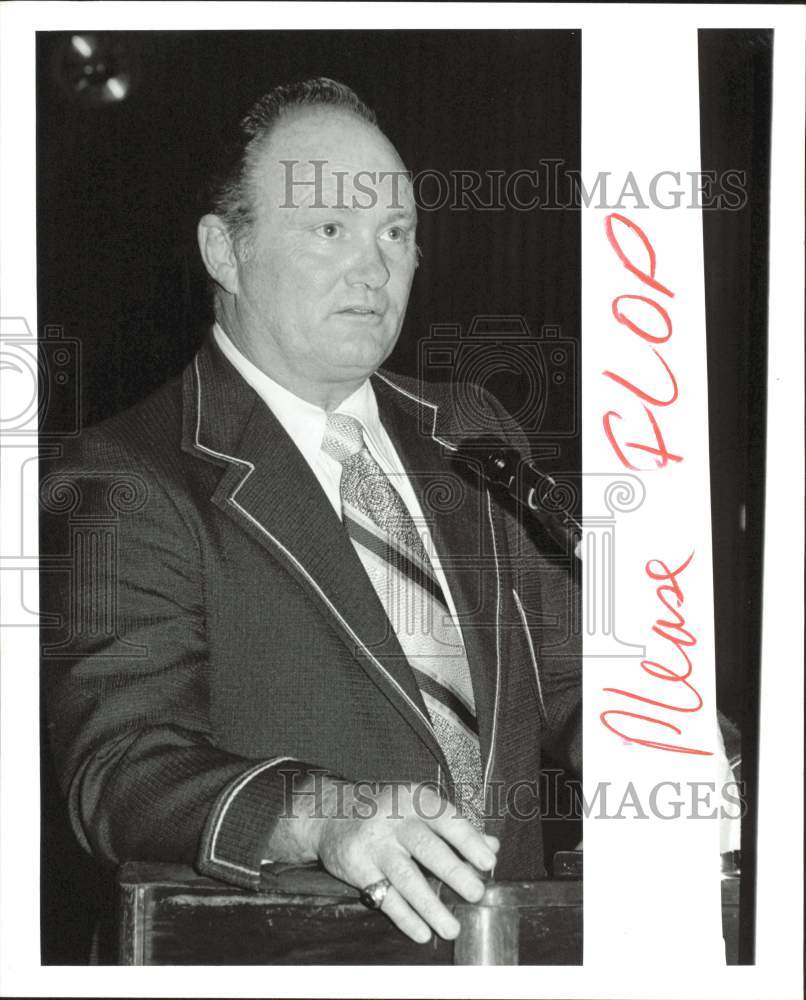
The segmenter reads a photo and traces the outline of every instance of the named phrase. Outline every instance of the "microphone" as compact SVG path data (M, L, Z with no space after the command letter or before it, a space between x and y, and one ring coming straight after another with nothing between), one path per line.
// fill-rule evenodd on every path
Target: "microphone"
M503 489L523 507L530 511L532 515L563 550L571 549L577 558L581 559L582 526L566 509L564 490L552 476L539 469L533 460L523 461L519 452L508 445L503 439L495 437L462 439L451 449L451 457L479 474L489 483Z

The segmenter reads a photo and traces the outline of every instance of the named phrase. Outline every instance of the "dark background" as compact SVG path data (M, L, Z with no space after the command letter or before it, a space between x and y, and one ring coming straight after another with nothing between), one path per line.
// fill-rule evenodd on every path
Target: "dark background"
M771 30L712 30L699 31L702 167L715 170L739 169L746 172L747 205L740 211L704 212L705 292L709 393L709 423L717 690L718 705L741 727L741 777L745 783L748 810L742 824L742 875L740 897L740 962L752 963L754 955L757 788L766 408L770 153L773 35Z
M122 102L96 108L72 97L59 62L70 35L38 34L38 312L41 333L79 344L78 394L50 392L42 419L45 436L89 425L136 401L186 365L210 323L205 279L194 241L200 189L222 133L255 97L277 83L321 74L344 81L369 103L411 170L535 170L540 159L559 159L572 171L580 162L580 33L510 31L445 32L129 32L113 34L134 77L133 92ZM771 32L700 31L702 168L746 170L749 202L741 211L704 212L718 698L721 708L744 729L744 776L753 779L756 760L763 490ZM418 359L434 325L456 325L466 334L476 316L522 316L533 342L547 326L568 343L571 361L579 338L579 217L576 211L454 211L420 212L418 242L424 251L399 345L388 364L393 370L429 378L447 374L422 370ZM109 888L69 832L46 748L43 754L42 927L43 963L86 963L92 926L109 903ZM574 397L541 437L543 465L551 471L579 469L578 400ZM518 411L529 388L516 370L484 377L509 410ZM752 880L743 880L744 958L751 957ZM479 376L478 355L456 352L455 377ZM744 828L744 871L752 871L753 811ZM579 382L570 370L561 399Z

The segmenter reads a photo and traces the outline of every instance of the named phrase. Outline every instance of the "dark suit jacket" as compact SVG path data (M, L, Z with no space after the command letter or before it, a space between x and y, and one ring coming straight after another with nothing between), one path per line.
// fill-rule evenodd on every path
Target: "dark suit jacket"
M448 772L410 668L346 533L305 461L264 403L209 340L185 372L139 405L85 433L42 483L45 555L71 554L72 567L43 576L43 610L61 618L61 629L43 630L43 661L50 735L76 834L87 849L112 863L129 859L193 862L206 874L256 888L273 820L285 806L293 777L322 769L351 780L434 781ZM447 464L445 447L460 430L451 412L451 386L428 386L433 400L422 400L414 383L380 373L372 377L382 419L411 477L440 553L462 626L476 698L485 778L496 815L487 828L502 839L498 878L534 878L543 872L540 821L511 815L513 788L525 781L515 805L522 814L535 811L532 790L538 779L544 743L579 760L580 665L578 640L568 639L573 592L566 570L536 550L512 515L500 507L481 481L465 481ZM510 437L518 431L492 399L482 403Z

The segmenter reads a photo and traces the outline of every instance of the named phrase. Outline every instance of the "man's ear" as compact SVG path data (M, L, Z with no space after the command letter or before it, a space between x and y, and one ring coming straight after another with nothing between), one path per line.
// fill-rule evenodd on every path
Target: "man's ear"
M231 294L236 294L238 290L238 263L233 243L225 225L221 218L212 214L207 214L200 219L197 230L199 248L202 259L209 274L218 285Z

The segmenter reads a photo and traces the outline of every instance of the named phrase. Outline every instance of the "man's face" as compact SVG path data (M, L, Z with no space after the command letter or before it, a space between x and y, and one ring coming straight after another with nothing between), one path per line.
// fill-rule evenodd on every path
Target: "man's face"
M381 132L351 114L330 109L312 108L292 114L277 126L253 164L252 189L255 194L255 222L247 257L238 264L238 285L228 323L235 342L257 366L292 391L321 405L334 405L381 365L394 347L401 328L416 263L416 214L412 191L398 154Z

